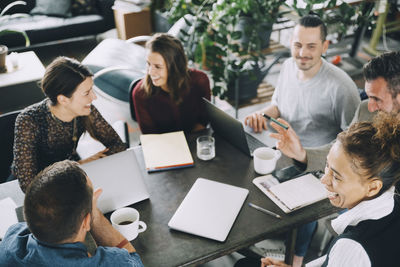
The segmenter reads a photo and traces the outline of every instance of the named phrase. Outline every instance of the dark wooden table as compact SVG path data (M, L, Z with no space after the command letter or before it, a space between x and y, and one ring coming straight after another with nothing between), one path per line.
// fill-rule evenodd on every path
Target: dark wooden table
M187 266L200 264L247 247L253 244L281 233L288 232L305 223L313 221L333 213L337 210L331 206L327 199L289 214L283 212L251 182L257 175L253 168L253 160L216 135L216 157L210 161L201 161L196 156L196 144L195 140L198 135L188 136L188 142L195 163L194 167L148 174L143 167L142 173L150 194L150 199L131 205L140 212L140 217L147 225L147 230L141 234L132 242L143 260L144 265L148 267L165 266ZM167 224L195 181L199 177L205 178L249 189L249 194L225 242L220 242L192 235L169 229ZM0 199L10 195L18 205L22 205L23 195L18 186L18 182L14 181L0 185ZM260 212L248 206L249 201L279 214L284 218L280 220ZM142 150L139 146L135 150L140 166L144 166ZM277 168L281 168L291 163L289 159L283 157L279 160Z
M201 161L196 156L196 135L187 137L190 149L195 163L195 167L149 174L143 169L143 175L150 194L150 199L133 205L140 213L141 219L147 223L148 229L132 242L141 256L145 266L186 266L200 264L233 252L280 233L287 232L303 224L336 212L327 199L287 215L278 207L253 184L252 180L258 176L254 171L252 159L241 152L221 138L216 137L216 157L210 161ZM205 178L249 189L249 194L225 242L220 242L192 235L169 229L167 224L195 181L199 177ZM249 201L281 215L284 219L280 220L260 212L248 206ZM282 158L278 163L278 169L291 164L290 159ZM139 147L135 152L139 161L139 165L144 166L142 151Z

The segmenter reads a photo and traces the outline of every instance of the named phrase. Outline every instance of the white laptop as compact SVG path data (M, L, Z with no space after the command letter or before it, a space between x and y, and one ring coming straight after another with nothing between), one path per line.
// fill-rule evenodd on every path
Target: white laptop
M221 242L225 241L242 206L247 196L249 191L246 189L218 182L202 178L198 178L182 202L169 222L168 226L173 229L196 235L216 240Z
M111 155L82 165L81 166L93 183L94 189L102 187L103 191L98 200L98 206L101 211L105 213L118 209L149 198L149 194L145 184L133 149L128 149L128 150Z

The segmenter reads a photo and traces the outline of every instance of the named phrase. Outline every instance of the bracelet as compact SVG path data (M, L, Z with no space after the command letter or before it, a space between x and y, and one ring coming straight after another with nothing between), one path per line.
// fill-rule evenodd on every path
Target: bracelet
M119 248L123 248L129 241L126 239L122 240L116 247Z

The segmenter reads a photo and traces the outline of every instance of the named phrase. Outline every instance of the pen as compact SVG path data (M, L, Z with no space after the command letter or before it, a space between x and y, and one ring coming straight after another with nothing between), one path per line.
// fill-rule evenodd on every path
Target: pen
M252 203L249 203L249 206L254 208L262 212L275 217L280 219L283 218L279 215L275 213L265 209L256 205Z
M270 120L277 124L286 130L289 128L289 127L276 120L276 119L269 116L264 113L262 113L262 116L269 120Z

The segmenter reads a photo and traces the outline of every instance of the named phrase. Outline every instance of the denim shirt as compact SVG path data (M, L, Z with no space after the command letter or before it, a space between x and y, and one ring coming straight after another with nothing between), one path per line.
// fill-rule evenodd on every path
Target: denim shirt
M87 248L83 243L50 244L40 241L33 236L25 223L17 223L9 228L4 238L0 243L0 265L3 266L89 266L112 266L114 267L121 266L144 267L138 254L134 252L130 254L127 250L114 247L105 247L99 246L92 257L88 257Z

